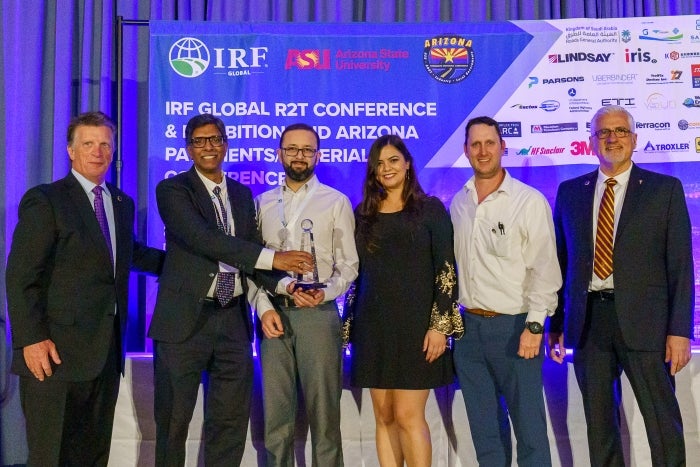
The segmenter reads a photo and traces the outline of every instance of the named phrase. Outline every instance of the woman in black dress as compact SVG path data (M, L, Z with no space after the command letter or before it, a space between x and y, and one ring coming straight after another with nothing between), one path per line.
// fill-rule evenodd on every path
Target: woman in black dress
M382 466L426 466L431 464L432 454L429 428L425 419L425 408L430 389L453 383L452 355L447 351L447 336L462 337L463 325L456 303L457 296L451 221L441 200L426 195L417 181L412 157L401 139L393 134L377 138L371 147L363 192L363 199L356 209L356 242L360 259L360 270L354 291L346 302L346 313L352 347L351 382L353 386L370 388L376 423L376 441L379 460Z

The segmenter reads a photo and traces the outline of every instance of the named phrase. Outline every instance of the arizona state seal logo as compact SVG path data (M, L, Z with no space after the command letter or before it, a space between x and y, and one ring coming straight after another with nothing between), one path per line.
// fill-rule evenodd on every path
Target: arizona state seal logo
M470 74L473 69L475 61L475 54L472 48L472 41L456 35L445 34L425 40L423 56L424 65L429 74L439 82L447 84L453 84L461 82Z

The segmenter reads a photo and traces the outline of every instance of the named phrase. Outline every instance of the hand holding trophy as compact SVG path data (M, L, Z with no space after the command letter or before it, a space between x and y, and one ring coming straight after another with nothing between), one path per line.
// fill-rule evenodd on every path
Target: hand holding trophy
M313 272L301 273L297 275L296 287L304 291L318 289L327 287L324 283L319 282L318 270L312 228L313 230L313 222L307 218L301 222L302 233L301 240L301 250L310 253L313 259Z

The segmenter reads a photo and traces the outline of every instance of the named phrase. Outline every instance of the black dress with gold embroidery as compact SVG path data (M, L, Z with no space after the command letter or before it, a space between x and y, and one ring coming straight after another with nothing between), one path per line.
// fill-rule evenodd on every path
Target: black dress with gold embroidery
M431 364L427 363L422 349L425 336L429 328L459 338L463 333L463 324L456 305L457 289L455 273L451 221L442 202L438 198L428 197L423 204L421 214L417 220L412 220L407 212L380 213L375 225L378 248L371 253L359 236L357 246L360 262L360 269L353 296L347 301L346 319L350 321L350 342L352 346L351 382L352 386L389 389L428 389L450 384L453 380L451 353L447 352Z

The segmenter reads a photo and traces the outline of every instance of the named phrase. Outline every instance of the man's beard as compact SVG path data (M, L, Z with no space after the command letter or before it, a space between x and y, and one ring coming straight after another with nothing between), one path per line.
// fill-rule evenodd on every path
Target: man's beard
M290 179L297 182L304 182L312 176L314 172L314 167L309 165L306 169L299 171L293 169L291 165L285 165L284 168L286 176Z

